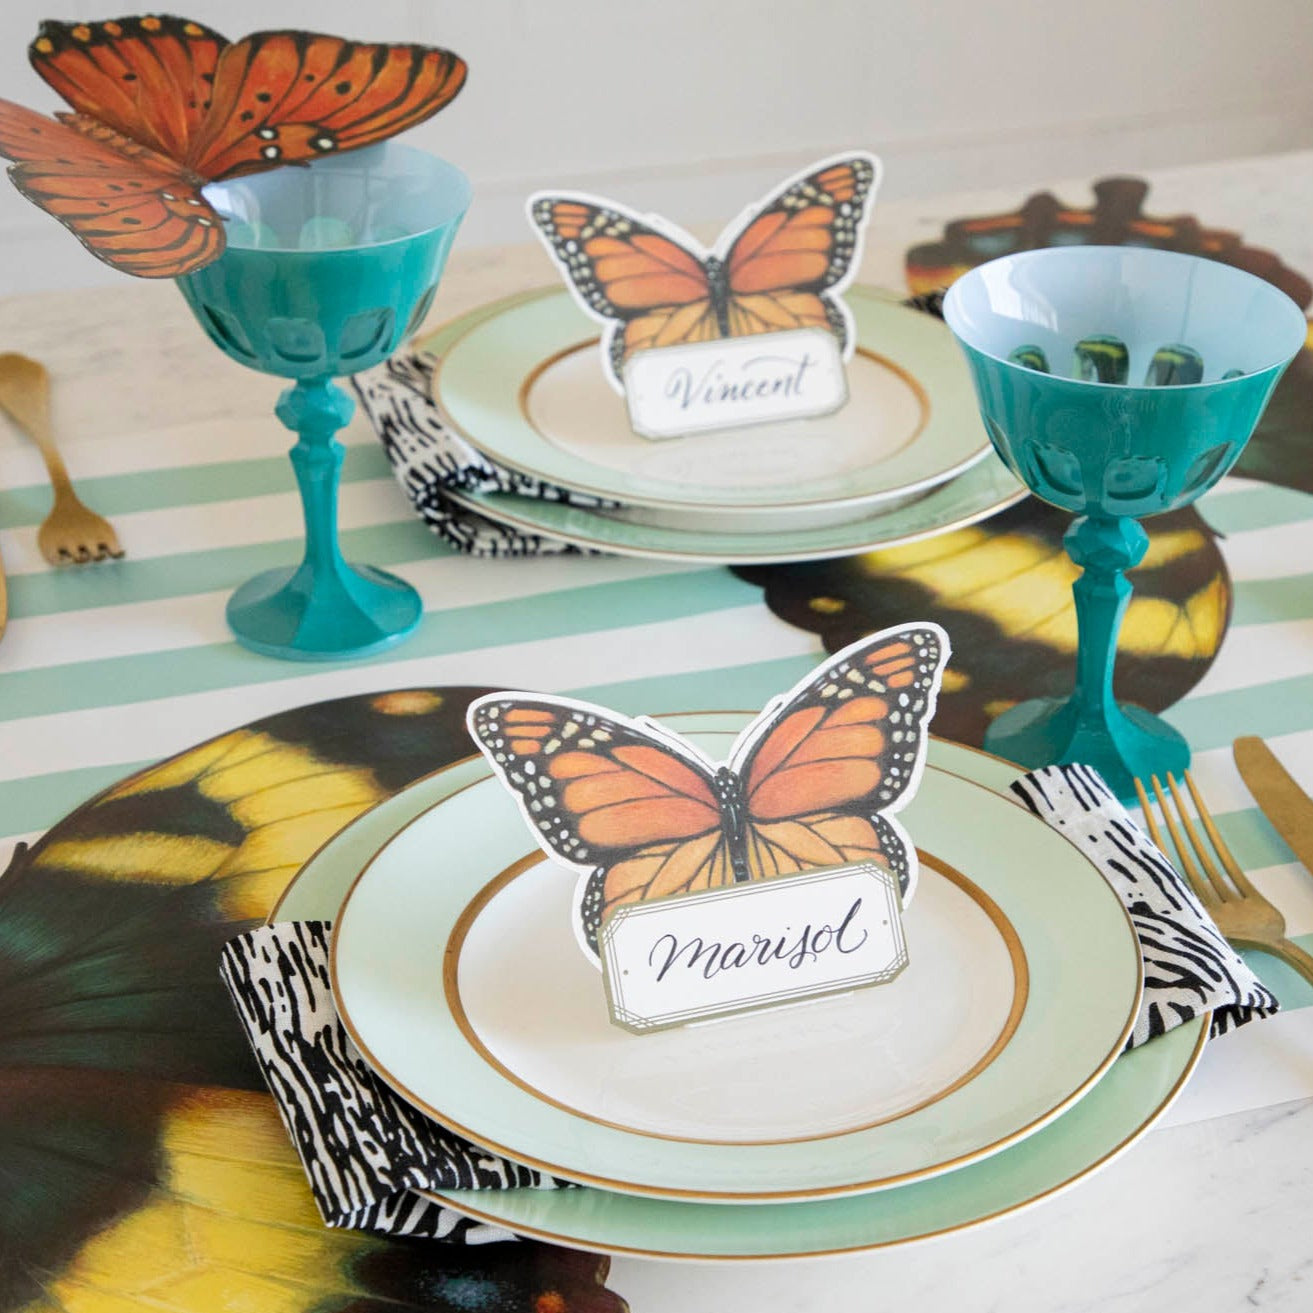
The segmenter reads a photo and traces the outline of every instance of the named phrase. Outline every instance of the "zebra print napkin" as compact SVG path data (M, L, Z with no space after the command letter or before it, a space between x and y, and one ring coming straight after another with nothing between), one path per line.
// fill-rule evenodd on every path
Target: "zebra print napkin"
M462 507L452 500L448 492L499 492L593 508L612 504L498 466L443 424L429 391L436 358L425 352L403 353L350 380L365 413L380 440L397 479L418 514L438 536L463 553L487 558L594 553L537 533L522 532Z
M220 973L307 1176L317 1206L327 1225L470 1244L517 1239L505 1229L473 1221L416 1193L423 1189L553 1188L561 1183L536 1171L488 1153L437 1124L396 1095L365 1062L343 1029L333 1004L328 969L330 922L304 921L261 927L236 936L222 950Z
M1213 1036L1278 1011L1279 1002L1224 939L1198 899L1163 854L1138 827L1098 773L1085 765L1052 766L1023 776L1010 787L1034 814L1064 834L1094 861L1126 904L1140 941L1146 973L1143 1000L1128 1048L1133 1048L1211 1009Z

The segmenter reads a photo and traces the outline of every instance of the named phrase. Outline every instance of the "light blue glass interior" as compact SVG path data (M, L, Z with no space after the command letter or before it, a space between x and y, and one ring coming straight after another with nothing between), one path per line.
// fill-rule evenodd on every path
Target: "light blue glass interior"
M944 317L955 334L976 351L1004 362L1015 348L1033 344L1044 352L1057 374L1066 375L1076 341L1102 333L1120 338L1130 350L1130 385L1143 379L1154 352L1168 344L1187 344L1204 360L1203 385L1219 380L1232 369L1256 374L1287 363L1303 342L1308 327L1298 306L1279 289L1259 278L1216 261L1139 247L1085 247L1029 251L984 264L955 282L944 301Z
M471 198L468 179L451 164L393 141L375 147L209 186L205 194L226 221L227 248L219 260L176 281L208 337L226 354L250 368L296 380L279 400L275 413L299 437L290 454L304 505L306 548L301 565L267 571L244 583L228 602L227 619L239 641L262 654L306 660L332 660L369 654L393 645L415 629L422 613L421 597L407 582L370 566L349 566L340 555L337 537L337 490L343 450L334 435L351 417L355 403L333 378L365 371L391 355L429 312L454 236Z
M444 160L396 142L387 142L366 149L318 159L304 167L290 166L206 186L205 196L224 218L229 249L282 251L367 246L428 233L458 221L468 207L471 192L465 174Z

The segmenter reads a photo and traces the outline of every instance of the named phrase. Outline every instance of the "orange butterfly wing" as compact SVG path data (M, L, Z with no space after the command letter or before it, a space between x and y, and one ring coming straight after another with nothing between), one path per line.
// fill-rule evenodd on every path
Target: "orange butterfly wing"
M748 816L748 864L753 876L770 876L860 860L873 860L892 869L906 892L915 859L907 839L884 813L897 807L917 778L926 747L926 724L933 712L935 687L945 653L936 628L907 627L871 646L850 649L822 668L767 721L766 728L737 753L735 767L743 778Z
M215 180L364 147L384 140L427 119L451 101L463 86L468 69L464 61L450 51L426 46L361 44L326 35L288 31L256 33L225 48L218 59L209 109L184 162L200 176Z
M18 164L10 173L22 193L65 223L95 255L125 272L152 277L175 277L201 267L223 252L221 223L199 191L203 183L374 144L424 120L450 102L463 85L467 66L450 51L413 45L368 45L302 32L260 32L233 44L201 23L152 15L88 24L45 22L28 52L35 68L78 112L61 125L7 104L0 116L0 151Z
M179 163L183 162L209 107L215 70L228 40L203 24L168 16L147 15L92 23L43 22L29 49L29 59L40 76L78 112Z
M625 359L639 350L714 339L721 336L705 263L697 255L628 212L597 204L585 197L553 196L537 198L532 207L532 218L558 264L586 306L597 315L617 322L611 327L608 357L618 380Z
M875 180L875 164L866 155L830 162L785 188L756 213L733 241L725 258L729 292L727 313L730 336L813 327L832 329L845 346L849 329L842 309L824 292L843 285L851 275L866 210Z
M486 699L474 705L471 731L505 784L513 792L532 831L563 861L594 873L584 907L585 927L591 943L604 916L618 904L729 884L733 875L713 778L704 764L653 734L615 720L600 710L518 695Z
M224 251L224 235L221 221L183 171L170 160L92 121L74 115L58 122L12 102L0 101L0 153L15 162L8 171L18 190L69 228L92 254L121 270L144 277L174 277L209 263Z

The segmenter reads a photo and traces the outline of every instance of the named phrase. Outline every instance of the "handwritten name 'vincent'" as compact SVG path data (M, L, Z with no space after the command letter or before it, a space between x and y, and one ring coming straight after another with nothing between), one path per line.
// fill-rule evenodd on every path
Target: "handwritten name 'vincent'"
M802 395L805 376L815 363L810 353L804 352L800 358L777 355L759 355L743 361L739 367L740 375L737 379L727 377L723 360L716 360L698 376L687 365L675 369L666 383L665 397L678 402L680 410L686 411L696 405L716 407L727 403L746 402L769 398L796 398Z
M703 978L709 979L726 970L766 966L780 960L794 970L830 951L847 954L857 951L868 938L868 933L854 926L862 905L860 896L853 903L837 929L826 923L815 930L809 923L796 937L791 938L788 932L775 938L754 933L750 940L706 943L699 935L682 942L669 931L657 939L648 955L648 964L657 968L656 979L662 982L670 970L680 963L689 969L701 968Z

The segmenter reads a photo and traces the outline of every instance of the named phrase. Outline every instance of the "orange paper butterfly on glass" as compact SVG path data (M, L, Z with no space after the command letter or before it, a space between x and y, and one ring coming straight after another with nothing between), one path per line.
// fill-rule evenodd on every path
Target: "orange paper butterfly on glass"
M203 184L376 144L426 119L451 101L463 85L467 65L449 50L413 45L369 45L298 31L261 32L233 44L204 25L176 17L147 15L86 24L44 23L28 54L35 69L74 109L53 119L0 99L0 153L14 162L8 173L20 192L65 224L93 254L124 272L147 277L176 277L207 265L224 252L223 223L201 193Z
M898 876L905 906L914 891L918 862L913 844L893 817L914 794L925 762L927 731L950 646L943 629L921 622L887 630L844 649L767 707L738 738L725 765L717 766L682 737L646 719L628 719L583 702L521 693L490 694L470 704L469 731L507 788L513 793L534 836L548 854L582 873L577 913L583 940L595 953L597 931L617 905L863 860L878 862Z
M801 328L829 329L838 337L846 360L855 346L851 314L839 296L856 272L869 205L881 176L879 160L869 153L851 152L821 162L796 175L763 202L750 207L725 230L710 253L696 239L656 215L641 216L617 204L581 194L539 193L529 199L529 216L585 311L607 326L602 350L614 385L622 389L624 363L635 351Z

